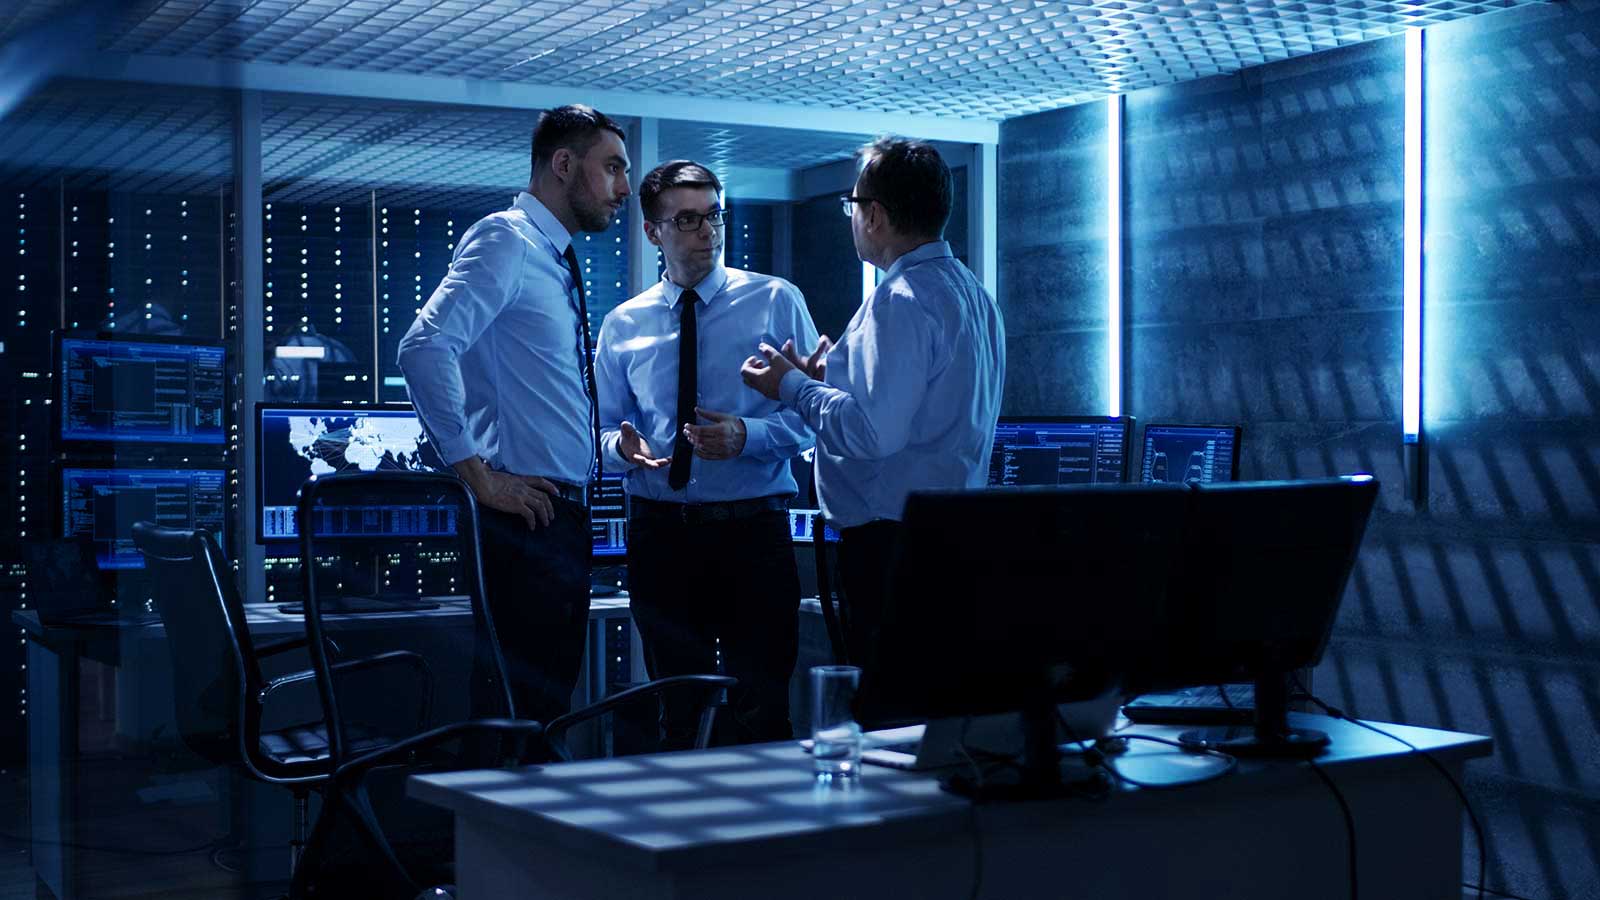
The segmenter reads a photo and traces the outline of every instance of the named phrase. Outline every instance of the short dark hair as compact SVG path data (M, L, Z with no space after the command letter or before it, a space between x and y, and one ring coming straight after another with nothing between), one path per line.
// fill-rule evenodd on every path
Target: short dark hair
M723 189L721 182L709 168L691 160L677 159L659 165L646 174L641 181L638 191L640 205L647 220L654 221L660 216L660 195L668 189L680 187L712 188L720 195Z
M909 235L938 238L942 236L951 213L953 186L950 170L936 149L928 142L883 136L858 150L860 173L857 190L860 195L879 201L885 208L890 223L896 230Z
M621 126L604 114L586 105L574 104L547 110L541 113L532 134L531 170L536 173L541 164L548 163L558 150L565 148L583 157L601 137L602 132L609 131L625 141L627 136Z

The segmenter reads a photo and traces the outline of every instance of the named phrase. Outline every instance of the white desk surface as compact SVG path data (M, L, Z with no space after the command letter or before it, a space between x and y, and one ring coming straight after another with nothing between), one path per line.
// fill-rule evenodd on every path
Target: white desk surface
M845 843L857 851L958 834L969 827L969 801L943 792L929 774L866 766L861 788L847 794L814 787L809 756L793 742L578 762L510 770L481 770L413 776L408 783L410 795L542 846L604 857L606 864L646 871L687 870L716 865L734 847L745 861L822 852ZM1089 823L1109 809L1121 814L1177 804L1198 804L1230 792L1267 792L1308 778L1303 762L1241 760L1237 771L1217 781L1169 792L1121 788L1104 804L1075 799L1004 806L1009 818L1060 820L1062 816L1081 816ZM1409 752L1403 745L1347 722L1292 713L1292 724L1324 730L1334 741L1317 762L1347 778L1382 769ZM1450 763L1491 753L1492 743L1487 737L1396 725L1379 725ZM1136 778L1137 757L1181 762L1185 754L1156 744L1135 741L1121 761L1125 772ZM1124 733L1175 737L1183 728L1133 724Z

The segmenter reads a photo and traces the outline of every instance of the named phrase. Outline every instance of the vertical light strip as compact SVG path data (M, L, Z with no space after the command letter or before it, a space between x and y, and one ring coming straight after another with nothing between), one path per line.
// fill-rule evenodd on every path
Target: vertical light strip
M862 260L861 300L864 305L871 297L875 290L877 282L877 271L874 265Z
M1121 326L1122 310L1122 99L1119 94L1107 97L1107 171L1108 189L1107 212L1107 259L1108 287L1107 291L1109 416L1121 416L1122 398L1121 356L1122 334Z
M1404 443L1417 443L1420 432L1423 247L1423 33L1422 28L1409 28L1405 37L1404 238L1402 419Z

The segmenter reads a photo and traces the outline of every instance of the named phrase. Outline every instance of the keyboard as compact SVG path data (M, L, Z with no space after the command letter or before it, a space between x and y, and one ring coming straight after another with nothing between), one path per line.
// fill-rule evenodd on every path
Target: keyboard
M1143 695L1123 706L1123 714L1130 720L1138 723L1184 725L1231 725L1252 723L1254 716L1254 686L1249 684L1230 684L1223 686L1223 694L1219 695L1217 686L1196 687L1173 692Z

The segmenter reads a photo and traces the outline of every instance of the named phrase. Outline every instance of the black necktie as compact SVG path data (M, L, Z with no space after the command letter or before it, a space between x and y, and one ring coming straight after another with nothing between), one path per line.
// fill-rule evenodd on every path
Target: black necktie
M593 365L594 351L587 312L583 277L574 248L570 243L562 255L573 278L578 300L578 315L582 331L582 356L580 360L580 367L590 402L593 445L595 449L594 475L597 480L603 473L600 449L600 429L596 388Z
M697 396L697 316L698 294L692 289L685 289L680 296L681 312L677 409L677 426L669 475L669 484L673 490L682 490L689 480L693 448L683 434L684 425L696 423L695 409Z

